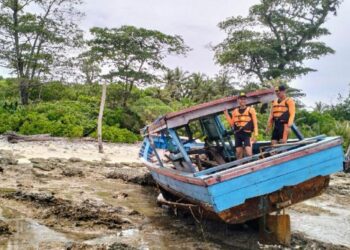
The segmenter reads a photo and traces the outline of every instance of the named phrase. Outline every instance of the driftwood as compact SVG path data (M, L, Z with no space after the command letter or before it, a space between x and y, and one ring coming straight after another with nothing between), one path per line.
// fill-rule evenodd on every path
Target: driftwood
M17 134L14 132L8 132L3 134L7 141L11 143L26 142L32 142L55 141L67 141L67 138L59 137L53 137L49 135L51 134L28 135L21 135ZM74 139L74 141L96 141L96 139L90 138L83 138L79 139Z
M14 132L7 132L9 133L5 133L4 135L7 139L8 142L13 143L17 143L22 141L26 142L37 141L62 141L63 139L64 138L52 137L48 134L30 135L21 135L17 134Z

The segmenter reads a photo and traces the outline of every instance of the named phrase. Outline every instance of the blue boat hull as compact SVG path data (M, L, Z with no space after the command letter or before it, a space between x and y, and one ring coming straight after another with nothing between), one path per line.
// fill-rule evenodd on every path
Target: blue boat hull
M225 210L221 212L215 212L212 207L205 203L198 202L175 191L161 184L159 186L161 192L167 201L181 201L181 203L177 202L174 204L171 202L160 202L161 204L165 204L173 207L179 210L184 210L202 218L206 218L220 220L230 224L236 224L243 223L247 221L259 218L266 214L277 211L281 209L320 195L328 187L330 178L329 176L320 176L298 184L294 186L283 187L283 188L268 194L248 199L242 204Z
M244 203L245 200L256 196L259 196L273 192L287 186L293 186L318 176L326 176L342 170L343 166L343 151L340 145L320 152L305 156L301 158L294 160L255 172L245 175L223 182L219 183L208 188L212 198L215 211L220 212L232 207L237 206Z
M286 201L291 200L289 205L312 197L321 193L323 189L328 186L328 176L333 173L338 172L343 170L343 162L344 156L340 140L336 143L333 142L326 147L327 140L323 146L321 142L318 149L304 149L307 151L298 151L285 156L287 160L283 162L276 160L271 160L270 166L264 167L269 162L257 163L257 169L248 173L240 175L235 174L235 169L231 169L208 176L195 177L199 181L203 181L204 185L178 178L174 178L174 174L169 174L158 171L158 167L152 167L149 163L148 166L154 179L163 189L179 197L184 198L193 203L198 204L215 214L223 214L232 213L232 209L240 207L247 203L247 201L259 198L258 205L262 206L261 196L262 198L289 188L289 192L306 192L305 197L300 197L294 201L291 197L283 199ZM309 191L307 186L310 181L312 184ZM312 186L316 187L314 191L311 190ZM230 223L236 223L236 222L231 220ZM237 219L238 223L243 222ZM225 178L225 174L230 177ZM223 176L224 180L219 180ZM190 180L194 178L187 177ZM296 186L298 188L293 191ZM296 194L289 194L292 196Z

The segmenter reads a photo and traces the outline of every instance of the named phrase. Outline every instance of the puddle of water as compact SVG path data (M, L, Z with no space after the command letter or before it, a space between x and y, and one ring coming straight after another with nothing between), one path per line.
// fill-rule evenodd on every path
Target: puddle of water
M131 217L135 222L135 228L117 231L99 236L83 234L73 235L69 233L60 233L37 223L33 220L23 219L24 215L20 215L7 211L8 216L7 220L15 224L17 232L4 243L0 243L0 250L3 245L7 249L38 249L40 243L51 242L66 243L73 242L82 242L89 245L109 244L120 242L142 249L249 249L256 248L257 232L245 228L233 229L222 223L203 222L203 227L196 225L192 218L181 218L169 215L165 210L158 207L156 203L156 193L153 188L126 183L116 180L90 180L86 179L81 183L75 183L73 188L66 188L67 192L61 192L61 194L68 195L74 199L79 197L79 200L90 198L102 201L116 207L124 206L130 209L140 212L144 217ZM292 220L292 230L304 232L307 236L323 241L350 246L350 212L343 207L334 207L334 201L326 201L311 200L306 202L307 205L320 207L331 212L315 216L304 213L290 212ZM127 198L115 198L117 193L127 193ZM85 187L79 190L78 186ZM0 219L1 217L1 206L0 208ZM80 190L84 190L83 195Z
M38 223L33 220L25 219L25 215L17 214L10 219L3 218L8 222L15 226L16 232L12 235L4 242L0 242L0 249L12 250L23 249L40 249L40 243L59 243L80 242L91 245L107 244L111 244L115 242L121 242L142 249L222 249L222 244L211 242L203 242L203 238L197 232L189 232L186 228L187 220L179 220L178 218L170 216L166 211L158 207L156 203L156 193L153 188L119 182L101 181L93 181L90 185L94 187L93 192L101 199L105 202L114 206L125 206L141 213L144 217L141 224L136 224L138 228L127 229L111 234L107 234L93 238L87 239L86 235L72 235L68 233L61 233L53 230ZM117 199L112 196L119 192L124 192L128 194L127 198ZM73 198L76 194L75 191L72 192ZM1 216L1 206L0 208L0 218Z
M90 244L112 243L117 241L136 246L141 249L224 249L225 244L211 240L206 241L200 233L196 232L195 226L193 226L193 219L180 219L172 216L165 210L159 207L156 202L157 194L153 187L146 187L126 183L118 181L95 181L92 185L96 188L95 192L104 202L116 206L124 206L137 211L146 217L138 229L129 229L113 235L108 235L84 242ZM129 195L125 198L116 199L112 196L119 192L123 192ZM188 223L192 224L190 226L186 225Z
M156 213L161 212L156 203L156 199L157 195L154 188L120 182L121 181L97 181L90 184L96 188L96 195L101 198L105 202L111 205L118 206L124 206L135 210L139 212L147 217L152 216ZM123 198L119 199L113 198L113 195L119 192L124 192L128 194L128 197L124 199Z
M125 229L127 230L122 230L122 231L115 234L101 236L90 240L84 241L85 244L91 245L108 244L112 244L115 242L128 241L130 244L130 240L134 241L140 239L140 231L137 229Z
M16 232L11 235L7 241L0 243L0 247L4 249L12 250L21 249L39 249L40 244L50 242L50 243L54 242L65 243L72 242L63 234L55 231L32 220L26 219L20 219L14 221L8 220L9 224L14 225Z
M24 218L22 214L15 210L7 207L3 205L0 209L0 219L6 222L14 229L14 233L5 240L0 242L0 249L14 250L27 249L39 249L40 243L54 242L65 243L72 242L62 233L57 232L33 220Z
M292 230L302 232L306 235L312 238L325 242L344 245L350 248L350 209L343 207L335 207L331 200L328 202L315 200L309 200L303 203L312 206L319 207L323 209L327 210L331 213L322 213L319 215L312 215L290 211L291 219Z

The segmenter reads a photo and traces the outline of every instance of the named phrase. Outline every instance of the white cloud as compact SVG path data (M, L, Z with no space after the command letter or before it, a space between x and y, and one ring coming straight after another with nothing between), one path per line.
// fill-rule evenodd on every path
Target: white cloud
M216 26L219 22L232 15L244 15L248 13L249 6L259 1L256 0L241 1L223 0L179 0L175 1L171 0L127 0L129 1L118 0L112 1L108 0L94 1L90 0L85 2L84 9L87 15L83 25L86 30L92 26L115 27L127 24L152 29L156 29L168 34L177 34L183 37L187 45L194 49L185 57L171 57L166 62L171 67L179 66L188 71L203 72L209 75L213 75L218 72L219 68L214 64L213 57L213 52L206 46L210 43L218 43L224 39L224 33Z
M246 15L250 6L260 1L257 0L248 0L242 1L232 0L119 0L86 0L82 10L87 14L82 23L83 29L87 30L92 26L109 27L118 27L122 25L132 25L152 29L156 29L168 34L177 34L182 36L187 44L194 49L185 57L169 57L166 62L171 67L179 66L186 70L193 72L202 72L212 76L219 71L219 67L214 64L213 53L207 47L208 43L217 44L225 38L225 34L217 27L218 23L228 17L236 15ZM335 55L324 57L317 61L311 61L306 64L319 71L293 81L292 85L304 90L307 96L303 101L308 105L313 105L314 101L336 102L336 97L339 92L348 92L350 79L350 55L349 44L350 36L348 29L350 22L350 1L344 1L340 8L338 16L329 18L327 26L333 34L323 39L326 43L337 51Z
M213 53L207 47L208 43L216 44L225 39L225 34L216 26L219 22L231 16L247 14L250 6L260 1L256 0L241 1L227 0L127 0L108 0L92 1L86 1L85 8L87 16L83 26L87 29L93 26L101 26L116 27L126 24L134 25L159 30L165 33L181 35L189 46L193 48L186 58L180 57L172 57L167 60L168 66L173 67L179 66L188 71L199 71L212 76L219 71L219 67L214 64ZM313 105L316 101L331 102L335 103L338 93L345 93L349 92L350 72L350 52L348 43L350 36L348 29L350 22L350 1L344 1L335 17L330 17L326 25L333 34L322 39L331 47L336 50L336 54L324 57L317 61L311 61L306 64L318 70L318 71L293 81L292 85L302 89L308 95L302 100L309 106Z

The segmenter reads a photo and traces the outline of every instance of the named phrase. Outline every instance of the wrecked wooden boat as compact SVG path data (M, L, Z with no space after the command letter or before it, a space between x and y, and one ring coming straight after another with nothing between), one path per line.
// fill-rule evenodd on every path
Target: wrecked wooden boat
M164 197L163 203L189 209L194 213L221 220L227 223L235 224L258 218L270 213L276 211L321 194L329 184L329 175L344 169L349 164L345 164L341 137L327 137L323 135L311 138L304 138L294 125L292 129L296 135L296 139L290 139L286 144L271 146L269 141L258 141L253 146L253 156L237 160L235 156L235 147L233 137L224 123L223 112L237 107L237 96L232 96L194 106L180 111L167 114L159 118L144 128L141 133L144 138L139 154L140 158L150 171ZM247 106L270 102L275 98L274 89L269 89L247 93Z

